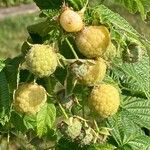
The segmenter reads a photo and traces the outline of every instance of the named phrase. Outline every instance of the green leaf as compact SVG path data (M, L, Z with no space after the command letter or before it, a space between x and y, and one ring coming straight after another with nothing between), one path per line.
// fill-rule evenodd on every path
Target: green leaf
M51 129L55 120L56 116L56 109L54 105L55 104L51 104L47 103L47 105L46 103L38 113L37 116L37 135L40 137L46 133L47 132L47 128L50 128Z
M113 150L117 148L114 146L114 145L106 143L102 144L98 144L90 145L88 149L86 150Z
M61 138L60 138L56 146L55 150L86 150L86 149L79 147L80 146L76 143L71 141L64 137L63 137Z
M124 112L121 112L108 119L107 124L108 127L111 128L112 128L111 134L115 140L117 142L118 146L122 147L124 145L135 138L137 135L141 135L141 130L133 121L128 118Z
M135 93L139 96L143 97L143 94L141 94L141 92L145 94L144 95L150 100L150 79L149 81L150 74L149 70L150 70L149 62L149 58L146 54L145 56L143 56L142 60L136 63L131 63L115 64L116 65L112 67L112 70L115 75L115 77L117 76L121 83L123 87L122 86L122 90L124 86L126 91L126 89L131 92L131 94Z
M141 0L142 3L144 7L146 13L150 12L150 1L146 0Z
M143 20L147 19L146 18L147 12L149 12L150 10L149 11L150 6L150 2L146 0L114 0L114 2L115 2L122 5L123 6L128 10L129 10L130 13L134 13L138 12L140 13Z
M4 71L1 71L0 74L0 123L5 124L6 121L8 121L8 119L10 108L10 97L8 84L6 78Z
M62 3L64 1L58 0L45 0L43 1L39 0L34 0L34 1L39 8L42 9L54 9L59 8L59 7Z
M57 22L53 20L48 19L44 21L39 23L28 26L28 28L27 28L29 33L31 37L33 42L36 43L43 43L43 40L48 40L52 42L53 40L53 42L57 40L56 39L60 36L59 29L58 31L59 27L58 22Z
M108 119L107 123L108 127L112 128L111 134L117 143L118 145L118 149L121 150L139 150L139 148L141 148L145 150L149 150L150 146L150 138L144 134L140 128L128 117L128 114L122 111L116 115Z
M111 25L112 26L122 35L127 34L125 35L129 35L135 38L138 38L140 36L138 32L123 18L117 13L114 12L110 10L110 9L103 5L99 5L94 8L93 9L92 14L92 18L97 19L100 23L105 24Z
M14 127L15 125L15 130L18 131L25 132L27 128L26 127L24 124L23 118L22 115L19 114L13 111L11 114L11 116L10 120L13 125Z
M54 75L59 82L60 82L63 86L67 75L67 69L65 68L59 68L61 67L57 68L55 72L54 71Z
M23 121L24 125L26 128L27 129L31 129L35 130L36 124L36 116L34 116L28 115L30 116L26 115L24 116L23 117Z
M34 0L34 1L39 8L42 9L60 9L64 2L63 0L43 0L45 1L38 0ZM75 8L73 9L79 10L83 7L86 2L86 0L65 0L65 3L68 4L70 5L68 6Z
M6 61L6 65L4 69L6 76L7 81L8 81L10 93L14 93L13 92L17 87L17 81L20 79L18 78L19 72L19 66L22 61L23 63L24 58L21 56L17 56L19 57L15 57L14 59L7 59Z
M79 10L83 8L87 0L66 0L67 3L76 10Z
M125 96L123 100L123 104L122 106L123 110L127 111L127 114L128 118L129 118L136 123L142 127L148 128L150 131L150 102L149 100L135 97L129 97Z
M5 66L5 64L3 60L0 60L0 72Z
M143 135L142 136L138 136L133 140L128 142L128 146L129 144L133 149L134 150L140 150L138 149L146 150L150 150L150 137Z

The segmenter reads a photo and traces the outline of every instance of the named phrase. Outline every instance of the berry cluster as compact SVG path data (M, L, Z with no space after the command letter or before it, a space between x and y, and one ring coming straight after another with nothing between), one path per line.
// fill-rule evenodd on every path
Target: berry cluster
M107 62L110 62L116 55L116 49L111 40L111 36L109 30L106 26L102 25L94 25L86 26L84 22L83 14L76 12L66 6L61 13L59 17L59 25L66 35L70 31L74 37L74 41L79 51L83 55L84 59L75 58L73 62L67 64L69 69L73 75L77 83L92 88L88 100L88 104L91 111L97 114L99 118L107 118L115 114L119 107L120 101L119 90L112 85L103 82L106 75L107 67ZM62 65L61 62L67 60L59 54L59 50L56 51L55 47L51 45L41 44L30 44L31 48L27 51L23 65L27 70L37 78L41 78L48 77L54 74L57 68ZM21 83L18 87L14 94L14 98L13 105L16 111L27 114L35 115L47 101L47 95L46 90L42 86L35 83ZM70 117L69 119L61 122L59 126L61 133L70 140L78 142L80 146L87 145L91 143L95 143L99 139L103 137L85 122L76 117ZM103 142L103 139L99 140Z
M87 122L86 120L81 120L83 119L78 116L73 116L61 122L59 125L60 132L64 135L65 138L73 142L74 142L78 143L81 147L87 145L98 142L102 143L106 141L107 137L109 134L106 133L108 131L109 133L108 129L104 129L106 130L105 133L102 132L97 133Z

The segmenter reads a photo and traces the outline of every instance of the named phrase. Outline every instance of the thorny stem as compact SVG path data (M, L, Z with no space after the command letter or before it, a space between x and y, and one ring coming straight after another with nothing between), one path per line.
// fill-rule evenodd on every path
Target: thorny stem
M72 52L77 60L79 59L73 47L68 39L69 38L65 38L66 41Z
M89 121L79 116L74 115L74 117L75 117L81 120L82 121L86 122Z
M84 14L85 11L89 2L89 0L87 0L84 6L78 13L80 14Z
M68 95L71 96L75 87L77 83L77 81L76 79L73 83L73 85L70 91L71 94ZM68 96L67 95L67 97L68 97Z
M62 112L66 118L67 120L69 118L67 114L64 109L60 103L58 103L59 106Z
M82 90L82 116L83 116L83 118L85 118L85 108L84 105L85 105L85 99L83 95L83 90ZM83 89L83 88L82 88Z
M82 63L87 62L88 62L92 64L96 64L95 63L93 60L87 59L78 59L79 62L84 62ZM64 59L64 61L66 61L68 63L73 63L78 60L74 59Z
M7 150L9 150L10 136L10 131L11 125L10 121L12 110L12 105L14 104L10 104L9 117L8 126L7 139Z
M20 65L18 69L17 80L17 88L18 88L20 80Z

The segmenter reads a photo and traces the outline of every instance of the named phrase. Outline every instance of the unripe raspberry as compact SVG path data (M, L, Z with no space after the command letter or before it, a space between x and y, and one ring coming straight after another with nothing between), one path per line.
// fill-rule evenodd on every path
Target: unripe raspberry
M45 103L47 99L47 95L45 89L41 86L36 84L26 83L27 84L23 84L19 85L18 89L15 91L13 104L16 110L19 112L27 114L34 114L32 115L36 114Z
M88 26L90 27L85 27L84 30L81 31L76 37L76 44L79 50L82 54L88 58L93 58L102 56L105 52L110 42L110 35L108 29L104 26Z
M119 92L116 88L111 85L107 84L101 84L101 85L94 87L90 95L89 101L89 105L92 109L95 112L103 118L106 118L115 114L117 111L119 107L120 101Z
M58 64L57 58L57 54L55 53L53 48L51 46L47 45L45 45L35 44L28 52L25 59L26 59L26 61L27 69L37 76L38 77L45 77L50 75L55 71Z
M75 74L81 83L88 85L93 85L97 84L102 81L105 76L106 72L106 68L107 68L105 61L101 58L99 58L99 59L95 61L93 59L93 63L91 62L86 61L85 63L81 64L78 65L77 63L73 64L72 70Z
M73 141L76 137L78 137L81 131L82 125L82 124L78 118L70 117L69 119L62 122L60 126L60 130L63 135L64 133L64 136Z
M60 23L64 30L68 32L78 32L78 31L82 30L82 29L84 25L82 19L82 17L76 12L68 8L65 10L64 10L60 16Z
M86 129L84 130L85 133L84 133L84 136L82 135L79 136L79 138L81 138L80 140L79 143L82 146L88 145L91 144L94 138L94 133L93 133L93 129L89 127L89 128ZM82 136L83 136L83 137ZM82 137L82 138L81 137Z

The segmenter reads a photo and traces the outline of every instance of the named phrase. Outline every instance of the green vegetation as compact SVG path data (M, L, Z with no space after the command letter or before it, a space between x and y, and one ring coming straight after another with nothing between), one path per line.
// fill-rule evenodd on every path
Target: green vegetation
M22 4L27 4L32 2L32 0L2 0L0 3L0 7L5 7L14 6Z
M36 21L36 18L37 14L26 14L26 15L10 17L5 19L1 21L0 22L0 49L0 58L12 57L20 53L20 48L23 42L27 37L27 32L26 27L31 24L35 22L33 21Z
M150 51L150 40L143 35L143 31L148 33L145 28L144 22L148 24L150 9L150 3L145 0L109 0L114 4L112 9L104 0L99 0L99 4L88 3L88 0L65 0L65 5L63 0L33 0L40 9L40 13L38 23L35 18L29 21L27 29L28 35L24 34L26 38L24 42L15 40L22 45L20 55L11 59L0 60L0 149L9 149L32 150L95 150L150 150L150 55L148 55ZM131 13L141 18L135 21L137 28L131 25L122 15L117 13L117 9L113 10L116 3ZM14 39L18 32L22 35L20 30L15 31L16 25L14 25L9 32L7 28L2 30L13 35L10 39ZM7 50L11 51L13 43L7 36L5 45L11 45ZM5 27L9 25L10 19L9 22L4 24ZM134 17L130 23L134 23ZM27 22L23 17L23 22Z

